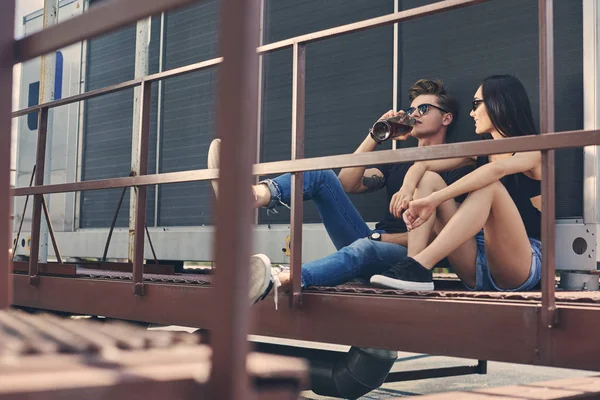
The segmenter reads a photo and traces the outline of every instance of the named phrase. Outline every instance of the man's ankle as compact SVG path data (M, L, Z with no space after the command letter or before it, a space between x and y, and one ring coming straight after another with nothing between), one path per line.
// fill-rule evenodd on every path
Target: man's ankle
M252 187L254 194L256 207L263 207L267 206L270 202L271 198L271 193L269 188L267 184L263 183L259 183L258 185L253 185Z
M291 290L291 284L290 286L291 280L291 276L289 272L280 272L278 276L282 285L281 287L283 291L287 291Z

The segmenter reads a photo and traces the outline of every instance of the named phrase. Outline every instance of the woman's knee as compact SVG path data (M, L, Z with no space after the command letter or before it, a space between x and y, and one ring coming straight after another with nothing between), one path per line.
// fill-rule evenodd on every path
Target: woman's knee
M417 190L426 191L435 191L440 190L447 186L444 180L438 173L430 171L426 171L422 178L417 186Z
M426 171L419 183L420 184L432 186L446 186L446 184L443 178L436 172L430 171Z

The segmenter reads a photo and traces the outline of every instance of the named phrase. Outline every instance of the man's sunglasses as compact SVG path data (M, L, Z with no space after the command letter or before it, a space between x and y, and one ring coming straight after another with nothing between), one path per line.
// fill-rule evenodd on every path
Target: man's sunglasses
M472 105L472 110L474 113L481 103L483 103L483 100L479 99L475 99L477 100L473 100Z
M450 112L433 104L429 104L425 103L420 105L416 107L410 107L404 110L406 114L411 115L417 110L419 114L419 116L421 116L427 113L430 107L432 107L446 113Z

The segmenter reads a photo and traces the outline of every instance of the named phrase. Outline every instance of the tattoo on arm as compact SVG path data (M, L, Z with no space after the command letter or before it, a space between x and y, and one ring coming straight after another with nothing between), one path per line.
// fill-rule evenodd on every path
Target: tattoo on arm
M368 192L375 191L381 188L385 185L385 181L384 177L373 174L371 177L364 176L362 179L362 184L366 187Z

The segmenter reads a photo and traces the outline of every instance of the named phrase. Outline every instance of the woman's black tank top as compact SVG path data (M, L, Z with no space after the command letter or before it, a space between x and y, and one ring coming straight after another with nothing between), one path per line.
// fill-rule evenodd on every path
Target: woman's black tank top
M527 232L528 237L541 240L541 212L531 203L531 198L541 195L541 181L530 178L523 173L517 173L505 176L499 180L504 186L514 202L520 214ZM477 159L477 168L490 162L488 156L479 156Z

